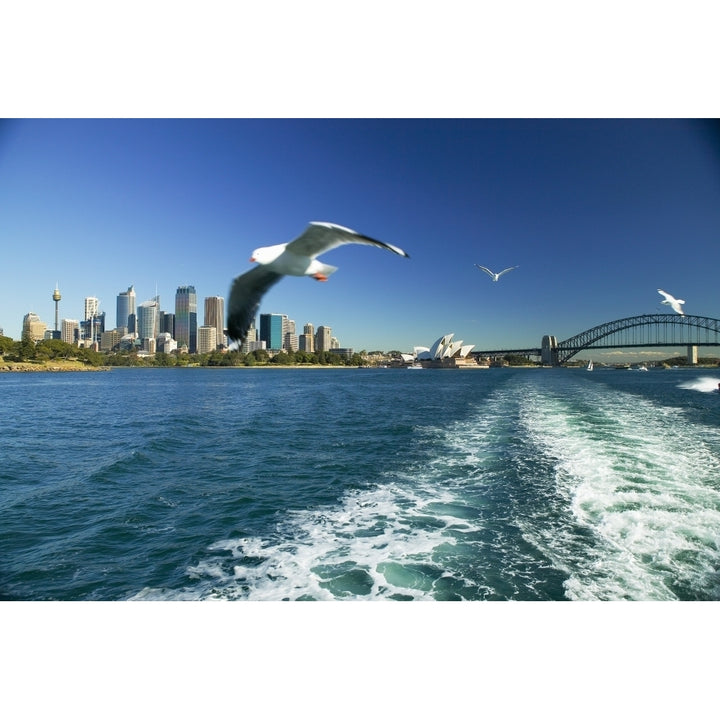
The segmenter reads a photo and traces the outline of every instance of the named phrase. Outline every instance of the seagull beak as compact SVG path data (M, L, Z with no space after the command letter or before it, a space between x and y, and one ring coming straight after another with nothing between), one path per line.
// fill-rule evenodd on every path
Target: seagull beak
M255 258L254 257L250 257L249 261L251 262L255 262Z

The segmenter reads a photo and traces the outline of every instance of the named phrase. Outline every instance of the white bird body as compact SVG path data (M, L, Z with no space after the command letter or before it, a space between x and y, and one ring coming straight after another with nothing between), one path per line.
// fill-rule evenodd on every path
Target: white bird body
M660 303L669 305L679 314L684 315L683 309L680 306L686 302L681 299L677 299L668 293L658 288L658 291L665 299Z
M494 282L497 282L502 275L506 273L519 267L520 266L515 266L507 268L498 273L494 272L487 267L476 264L476 267L488 274Z
M368 237L343 226L324 222L311 222L303 233L292 242L262 247L253 251L250 260L259 265L235 279L232 284L228 306L228 337L242 343L254 318L264 293L284 276L308 276L320 281L324 281L339 268L324 263L317 259L318 255L344 244L363 244L383 248L405 257L409 257L405 251L395 246Z

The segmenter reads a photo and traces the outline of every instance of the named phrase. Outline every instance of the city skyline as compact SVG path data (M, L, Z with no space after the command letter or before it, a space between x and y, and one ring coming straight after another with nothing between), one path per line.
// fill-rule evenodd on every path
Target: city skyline
M258 313L289 312L294 318L322 318L327 326L342 328L343 346L408 351L450 331L480 348L535 346L546 333L562 339L612 319L662 311L658 286L686 300L686 313L718 318L720 309L715 270L720 264L720 143L717 123L680 120L31 120L5 121L0 135L4 169L0 182L4 221L0 228L6 282L0 291L0 324L6 335L19 338L23 315L35 311L52 327L54 287L63 294L59 310L81 308L84 296L98 297L111 318L120 274L132 281L139 298L174 297L176 288L191 282L207 296L227 297L234 278L250 269L249 254L257 247L291 241L313 220L335 222L406 249L411 259L399 264L391 254L346 245L324 256L340 268L325 284L292 277L269 289ZM494 284L475 265L518 268Z
M34 322L44 327L43 333L50 334L54 330L61 334L62 341L73 343L71 339L73 331L77 333L77 340L87 340L83 335L90 332L89 319L94 319L93 328L97 334L96 341L100 343L100 329L107 333L125 329L127 333L136 335L138 340L149 338L157 339L161 334L168 333L177 341L176 333L164 326L163 319L171 318L174 331L178 295L187 290L194 290L194 286L178 286L176 294L176 302L171 313L163 309L161 299L157 295L146 301L138 302L135 288L133 284L125 291L120 291L116 297L115 325L111 324L106 310L100 310L101 299L89 296L83 300L83 319L61 316L58 329L44 321L40 313L30 312L23 317L22 325L30 315ZM303 336L314 333L314 322L303 322L303 333L296 333L297 322L286 313L259 313L252 325L250 341L255 341L257 348L266 343L266 349L279 350L305 350ZM203 322L196 321L195 343L199 342L199 332L212 326L217 347L225 345L228 338L224 335L225 317L224 308L225 298L221 296L205 296L203 300ZM283 318L282 324L273 338L261 338L260 329L262 318ZM317 329L326 331L327 338L321 350L330 348L332 339L336 348L341 346L335 336L330 337L331 328L321 323ZM56 313L61 299L61 293L58 283L52 295ZM1 333L17 341L21 339L22 333L16 337L10 336L0 327ZM231 342L230 349L242 349ZM197 348L195 353L210 352ZM181 347L184 341L184 335L177 346ZM314 351L314 338L310 343ZM293 335L295 339L289 339L287 335ZM120 322L125 317L126 323ZM43 339L39 335L36 340ZM290 347L291 343L298 347Z

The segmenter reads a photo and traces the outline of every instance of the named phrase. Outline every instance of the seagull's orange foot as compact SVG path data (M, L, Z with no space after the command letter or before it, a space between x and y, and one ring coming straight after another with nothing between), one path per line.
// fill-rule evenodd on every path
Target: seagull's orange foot
M324 282L328 280L328 277L320 273L315 273L312 277L318 281Z

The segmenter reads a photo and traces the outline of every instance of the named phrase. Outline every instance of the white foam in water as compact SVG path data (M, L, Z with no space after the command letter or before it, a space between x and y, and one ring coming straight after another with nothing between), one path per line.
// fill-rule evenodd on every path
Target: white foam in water
M705 376L681 383L678 386L679 388L693 390L706 393L713 392L718 392L718 388L720 387L720 383L716 377L709 377Z
M525 529L527 537L543 549L571 576L565 585L571 599L676 599L679 585L685 594L717 594L717 568L720 563L718 532L720 525L720 461L716 452L720 444L720 432L696 427L680 410L658 407L642 398L604 388L593 388L584 415L571 414L564 398L530 393L523 423L537 448L555 460L557 493L568 501L575 523L591 533L582 552L577 552L578 542L574 528L565 526L546 533L540 523L532 522Z

